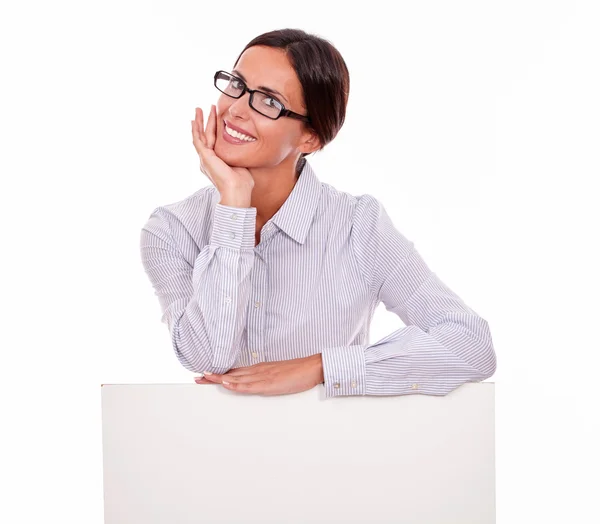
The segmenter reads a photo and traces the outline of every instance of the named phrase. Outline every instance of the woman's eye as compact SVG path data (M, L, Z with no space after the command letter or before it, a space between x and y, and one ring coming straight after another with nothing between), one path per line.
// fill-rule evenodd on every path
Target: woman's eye
M235 89L242 89L242 87L241 83L237 80L232 80L232 84Z

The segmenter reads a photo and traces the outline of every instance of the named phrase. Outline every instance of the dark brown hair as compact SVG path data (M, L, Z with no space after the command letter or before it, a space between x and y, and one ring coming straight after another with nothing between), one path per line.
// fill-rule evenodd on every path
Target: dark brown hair
M344 123L350 87L349 73L345 62L338 50L327 40L299 29L288 28L267 32L256 37L247 44L236 60L234 66L236 66L244 51L250 47L259 45L283 49L296 73L302 87L304 104L311 123L303 123L318 134L321 144L320 150L334 139ZM309 153L302 153L296 168L297 174L301 171L305 163L304 157Z

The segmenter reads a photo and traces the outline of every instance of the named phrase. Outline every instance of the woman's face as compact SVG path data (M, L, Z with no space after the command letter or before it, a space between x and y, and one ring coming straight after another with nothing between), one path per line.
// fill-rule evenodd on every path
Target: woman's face
M314 132L305 127L305 123L294 118L283 117L273 120L257 112L249 106L250 93L246 93L237 100L222 93L216 103L217 124L214 152L231 167L268 167L277 165L289 158L294 160L300 151L308 153L317 149L318 140ZM273 94L286 108L302 115L306 115L300 83L283 50L264 46L254 46L247 49L240 58L235 68L231 73L244 79L249 89L259 89L259 86L265 86L277 91L282 95ZM238 145L227 142L223 137L225 130L225 121L243 130L257 140ZM312 138L311 143L306 141Z

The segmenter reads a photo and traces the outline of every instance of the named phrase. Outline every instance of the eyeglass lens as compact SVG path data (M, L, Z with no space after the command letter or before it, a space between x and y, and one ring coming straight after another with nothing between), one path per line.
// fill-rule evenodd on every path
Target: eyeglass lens
M282 104L268 94L260 92L255 92L251 104L253 108L262 114L270 118L277 118L283 108ZM234 98L239 98L244 89L244 83L236 77L224 72L220 72L217 76L216 81L216 87L225 94Z

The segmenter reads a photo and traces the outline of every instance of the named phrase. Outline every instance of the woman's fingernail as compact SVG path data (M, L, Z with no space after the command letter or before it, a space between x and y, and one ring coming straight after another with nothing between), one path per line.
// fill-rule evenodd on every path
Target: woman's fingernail
M230 383L226 381L222 381L223 384L227 385L231 384Z
M207 371L206 371L202 374L207 375L211 375L214 373Z

